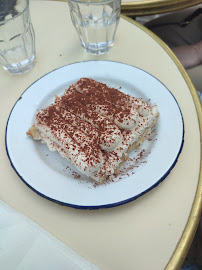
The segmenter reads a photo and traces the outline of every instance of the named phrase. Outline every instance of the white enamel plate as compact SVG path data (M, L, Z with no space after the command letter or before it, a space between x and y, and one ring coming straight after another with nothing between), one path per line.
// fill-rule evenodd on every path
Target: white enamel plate
M166 87L158 80L146 72L135 67L116 62L102 61L87 61L73 64L60 68L49 73L31 85L22 95L16 103L12 110L7 123L6 136L6 143L7 153L12 166L22 180L31 188L40 195L46 198L62 204L77 208L92 209L117 206L132 201L158 185L169 173L176 163L183 145L184 129L183 121L180 109L174 97ZM45 144L34 140L26 135L27 130L31 127L34 121L37 110L44 108L50 104L54 99L55 95L62 95L66 88L82 77L88 77L107 84L135 97L141 97L152 105L157 104L160 115L157 124L148 140L142 145L140 149L131 153L129 161L122 167L119 176L114 178L112 182L107 181L105 184L99 186L78 172L69 162L64 159L56 152L50 152Z

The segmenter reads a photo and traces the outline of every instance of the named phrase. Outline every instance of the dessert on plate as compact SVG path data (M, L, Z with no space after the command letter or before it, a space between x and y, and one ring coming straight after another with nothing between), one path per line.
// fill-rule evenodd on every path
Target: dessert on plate
M109 87L105 84L88 78L81 78L74 84L69 87L61 97L56 96L54 103L44 109L38 111L33 126L27 131L27 135L31 136L36 140L40 140L45 143L51 151L57 151L61 156L69 161L82 173L93 179L98 183L102 183L110 176L114 174L118 174L120 166L128 159L128 153L141 145L151 132L151 128L156 124L159 114L156 105L151 106L141 99L130 96L114 88Z

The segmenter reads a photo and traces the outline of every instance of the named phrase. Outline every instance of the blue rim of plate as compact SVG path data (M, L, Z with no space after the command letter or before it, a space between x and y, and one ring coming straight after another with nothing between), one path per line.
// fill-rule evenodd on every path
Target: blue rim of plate
M126 204L135 200L145 194L159 185L169 174L176 164L183 147L184 143L184 137L185 131L184 126L184 122L181 110L176 99L172 93L170 91L161 81L151 74L150 73L135 66L116 61L98 60L91 60L89 61L84 61L72 63L71 64L62 66L51 71L47 73L35 81L28 87L27 88L18 99L11 110L7 121L5 133L5 142L6 152L10 162L11 166L19 177L29 188L42 197L63 206L68 206L72 208L78 209L89 210L93 210L105 208L111 208ZM49 74L54 72L55 71L63 68L67 66L74 65L80 63L84 63L86 62L111 62L126 65L132 67L141 71L149 75L162 84L171 95L176 103L180 113L182 122L182 138L181 145L180 145L178 153L171 166L159 180L157 180L155 184L151 186L147 189L140 193L134 196L124 200L117 202L109 204L103 204L94 206L88 205L83 206L83 205L72 204L53 199L53 198L47 196L40 192L34 188L23 178L15 167L15 166L12 161L12 159L9 153L7 141L7 131L9 123L10 118L12 114L13 110L24 93L29 90L30 87Z

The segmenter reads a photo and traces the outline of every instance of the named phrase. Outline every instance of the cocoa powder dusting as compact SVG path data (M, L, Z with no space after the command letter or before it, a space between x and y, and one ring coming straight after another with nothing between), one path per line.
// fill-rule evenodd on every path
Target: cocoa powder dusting
M116 142L117 138L122 138L123 134L125 136L131 132L126 129L119 129L114 123L114 119L118 120L121 123L126 122L130 116L132 107L131 102L131 97L114 88L110 88L105 84L86 78L81 78L76 84L69 87L63 96L57 98L54 103L45 109L37 113L38 126L44 126L51 130L52 134L63 145L64 143L64 149L69 150L71 146L67 143L65 143L69 137L74 143L71 149L76 152L78 150L77 156L82 153L85 157L85 160L90 168L97 164L101 163L101 156L115 164L120 158L115 152L111 151L107 152L101 148L102 143L107 146L107 147ZM125 176L130 176L130 174L135 174L135 169L147 162L145 159L148 154L144 148L133 158L129 158L120 169L119 176L115 175L104 182L104 185L121 180ZM71 171L71 175L76 179L80 179L81 175L71 170L69 166L65 167ZM102 166L104 171L108 169L103 162ZM155 139L151 135L148 139L149 142ZM99 185L94 182L93 187L95 188ZM136 131L139 129L136 126ZM86 171L87 167L83 169ZM99 113L99 109L102 113ZM128 121L126 125L129 125ZM144 123L144 118L142 122Z

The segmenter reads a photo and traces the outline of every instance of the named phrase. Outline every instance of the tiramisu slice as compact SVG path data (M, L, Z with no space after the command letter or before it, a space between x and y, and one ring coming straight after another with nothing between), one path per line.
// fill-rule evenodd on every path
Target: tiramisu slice
M118 174L120 165L127 160L129 152L138 147L148 136L151 132L151 129L155 124L159 115L156 105L152 107L141 99L129 96L116 89L108 87L107 85L88 78L81 78L78 82L70 86L61 97L57 97L54 103L48 107L37 112L35 122L32 127L28 130L27 134L38 140L45 142L51 151L58 151L60 155L68 160L79 170L99 183L103 183L110 175Z

